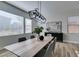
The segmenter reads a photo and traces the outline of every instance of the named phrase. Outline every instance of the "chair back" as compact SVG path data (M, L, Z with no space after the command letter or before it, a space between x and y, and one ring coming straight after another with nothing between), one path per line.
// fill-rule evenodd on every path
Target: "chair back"
M27 40L26 37L20 37L19 39L18 37L18 42L26 41Z
M48 47L44 56L45 57L52 57L54 53L55 46L56 42L56 36L55 39L51 41Z
M33 35L31 35L30 38L31 39L35 38L35 36Z
M55 37L54 42L53 51L53 55L54 53L55 47L57 38Z

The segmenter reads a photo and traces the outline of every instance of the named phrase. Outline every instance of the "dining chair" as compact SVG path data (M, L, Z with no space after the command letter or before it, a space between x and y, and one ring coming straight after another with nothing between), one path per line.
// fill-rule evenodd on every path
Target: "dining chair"
M53 57L55 47L56 41L56 36L55 39L51 41L45 53L44 57Z
M18 37L18 42L22 42L27 40L26 37L20 37L19 39Z
M33 35L31 35L30 38L31 39L35 38L35 36Z

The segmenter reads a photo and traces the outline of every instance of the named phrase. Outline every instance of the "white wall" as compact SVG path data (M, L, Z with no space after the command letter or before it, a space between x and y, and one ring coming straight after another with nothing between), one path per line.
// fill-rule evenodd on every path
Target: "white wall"
M61 21L62 21L62 32L64 33L63 38L64 42L70 42L75 43L79 43L79 34L77 33L68 33L68 24L67 26L68 20L68 16L79 16L79 8L77 7L79 4L79 2L65 2L67 3L63 2L64 3L58 2L42 2L42 5L41 12L46 18L48 22ZM67 11L62 11L65 10ZM71 5L70 6L70 4L71 4ZM73 7L72 8L72 6L73 6ZM69 8L69 9L68 10L68 8ZM76 9L75 10L75 8L76 8ZM70 9L72 10L69 10ZM45 26L44 25L44 27L45 27Z
M79 45L79 33L69 33L67 30L67 33L64 33L64 42L65 42L78 43ZM73 11L72 9L70 13L69 11L69 15L68 13L64 16L67 18L62 18L67 20L67 24L68 22L68 17L71 16L79 16L79 9ZM66 23L65 20L64 22ZM68 29L68 26L67 27Z

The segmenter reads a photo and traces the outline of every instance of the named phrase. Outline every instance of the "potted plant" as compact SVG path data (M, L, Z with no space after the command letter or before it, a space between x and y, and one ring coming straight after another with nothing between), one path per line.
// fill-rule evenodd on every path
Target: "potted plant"
M42 33L43 28L44 27L36 27L33 32L34 33L35 33L38 35L37 40L40 36L41 31Z

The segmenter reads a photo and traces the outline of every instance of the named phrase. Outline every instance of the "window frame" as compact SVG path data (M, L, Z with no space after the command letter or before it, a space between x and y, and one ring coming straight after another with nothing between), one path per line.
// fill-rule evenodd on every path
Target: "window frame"
M68 18L67 23L67 33L71 33L69 31L69 17L76 17L74 16L67 16L67 20ZM73 32L70 34L75 33L77 32ZM79 24L74 24L77 25ZM72 25L73 25L73 24L72 23ZM79 33L79 32L78 31L78 33Z
M31 20L31 32L29 33L32 33L32 19L27 18L26 17L24 21L25 21L24 29L25 27L24 33L27 34L26 31L26 26L27 28L26 23L26 19Z
M23 30L22 33L17 33L17 34L8 34L8 35L2 35L0 37L4 37L4 36L13 36L14 35L28 34L26 33L26 22L25 22L25 19L30 19L26 17L21 16L21 17L23 17L22 21L23 20L23 23L22 26L23 26ZM1 10L2 11L7 13L10 13L10 14L16 15L16 16L20 16L20 15L17 15L9 12ZM31 28L31 33L32 33L32 28ZM32 21L31 21L31 24L32 24ZM30 20L32 20L31 18ZM31 27L32 27L32 26Z

